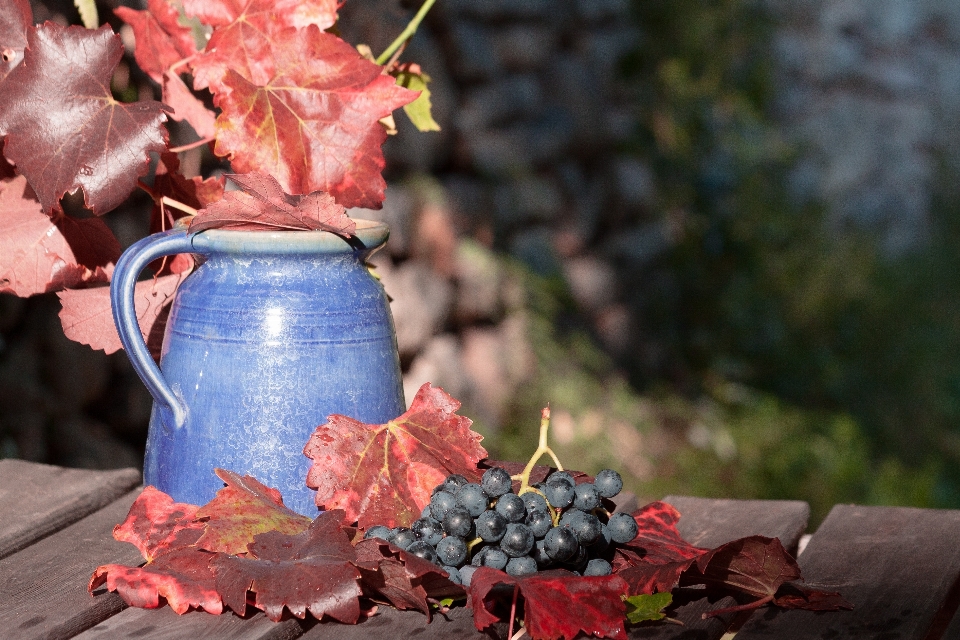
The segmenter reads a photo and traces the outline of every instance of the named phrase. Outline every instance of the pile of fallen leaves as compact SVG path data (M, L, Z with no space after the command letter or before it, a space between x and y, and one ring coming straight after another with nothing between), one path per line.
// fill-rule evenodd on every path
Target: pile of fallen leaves
M740 597L742 610L766 605L819 610L851 608L838 594L808 590L793 582L802 578L798 565L778 540L754 535L707 550L685 542L675 527L681 515L669 504L654 501L632 513L639 530L635 540L617 547L611 576L589 577L558 569L518 578L488 567L477 569L467 590L449 580L441 568L376 538L363 539L363 528L392 509L391 523L407 527L429 501L432 478L467 471L475 479L488 467L478 434L470 430L470 420L457 414L459 403L440 389L424 384L407 413L383 425L368 425L337 415L319 427L304 450L315 460L309 482L318 488L318 506L335 506L313 520L284 507L280 493L250 477L219 469L215 472L227 485L203 507L178 503L154 487L147 487L134 503L126 520L114 529L114 538L137 545L147 563L141 566L104 565L96 569L90 583L91 593L104 585L133 606L154 608L166 601L178 614L196 608L218 615L228 608L241 616L252 606L276 621L288 610L295 617L327 617L351 625L369 616L377 603L421 611L429 618L434 605L462 601L473 608L476 627L481 630L521 610L525 631L533 638L573 638L581 632L600 637L625 638L625 624L663 618L671 590L681 586L704 585L713 592ZM549 467L533 467L532 481L547 476ZM578 481L590 481L589 475L576 474Z

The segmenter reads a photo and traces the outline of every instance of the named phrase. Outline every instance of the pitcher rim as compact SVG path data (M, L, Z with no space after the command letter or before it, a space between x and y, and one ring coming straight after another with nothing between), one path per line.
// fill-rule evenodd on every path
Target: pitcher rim
M191 244L200 252L237 253L256 252L280 254L316 253L348 253L356 251L369 252L381 247L389 238L389 227L380 221L366 219L353 219L357 226L355 236L349 239L328 231L288 230L269 231L249 230L209 229L198 232L191 237Z

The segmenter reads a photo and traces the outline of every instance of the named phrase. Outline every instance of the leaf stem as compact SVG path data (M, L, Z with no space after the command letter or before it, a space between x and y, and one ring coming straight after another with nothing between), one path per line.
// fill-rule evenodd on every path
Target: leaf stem
M205 138L177 147L169 148L168 151L174 153L178 153L188 151L197 148L215 140L215 135L210 137Z
M510 620L508 632L507 637L512 639L514 634L513 632L516 613L516 608L519 590L519 584L515 584L515 589L514 587L512 602L510 614Z
M161 196L161 204L167 206L171 207L192 215L197 215L198 210L183 203L175 200L167 196Z
M769 595L756 601L755 601L740 605L704 612L701 617L705 620L709 618L730 613L734 613L744 611L749 611L757 609L766 604L773 601L775 595Z
M424 3L411 21L401 33L376 60L376 64L382 65L389 60L393 54L401 45L412 37L415 33L420 24L436 0L425 0Z

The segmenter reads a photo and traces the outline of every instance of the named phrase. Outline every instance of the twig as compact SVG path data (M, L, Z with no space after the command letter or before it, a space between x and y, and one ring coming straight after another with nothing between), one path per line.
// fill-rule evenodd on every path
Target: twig
M178 153L188 151L197 148L215 140L215 135L210 137L204 138L181 146L168 149L169 152Z
M397 49L414 35L421 22L436 0L425 0L419 11L407 26L401 33L376 60L376 64L381 65L388 61Z
M167 196L161 196L161 205L169 206L191 215L198 215L198 210L183 203L175 200Z
M770 595L755 601L741 605L734 606L710 611L703 613L701 617L705 620L709 618L730 613L753 610L773 601L774 595Z
M510 619L507 637L512 639L513 635L514 621L515 621L517 600L519 591L519 584L516 584L514 589L511 608L510 615Z

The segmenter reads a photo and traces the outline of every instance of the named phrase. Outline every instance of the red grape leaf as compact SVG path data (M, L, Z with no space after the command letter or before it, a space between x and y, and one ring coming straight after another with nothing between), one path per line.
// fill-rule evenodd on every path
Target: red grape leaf
M615 572L630 584L630 595L667 591L672 590L677 584L681 574L708 550L696 547L683 540L675 526L680 517L679 512L669 504L658 501L649 504L636 511L633 515L638 525L638 534L631 542L617 546L612 564Z
M151 486L146 486L131 507L124 522L114 528L113 535L116 540L133 544L139 549L145 560L150 561L173 549L193 545L202 533L203 525L194 521L198 506L182 503L175 503L169 495Z
M122 348L112 315L109 287L98 287L89 289L69 289L58 293L62 307L59 315L65 335L70 339L111 354ZM135 285L135 308L140 328L155 360L159 360L159 353L170 305L178 285L188 273L179 273L139 282Z
M189 547L178 547L163 554L144 566L139 568L113 564L99 566L92 575L88 588L91 593L104 584L109 591L116 591L128 605L144 608L156 608L160 606L159 598L163 597L174 611L179 614L186 613L191 607L202 608L209 613L220 614L223 609L223 601L216 588L214 574L209 564L214 554Z
M275 176L286 192L307 193L319 190L329 193L345 207L379 208L383 202L385 183L381 174L385 164L381 147L387 135L379 120L416 98L418 94L396 85L392 77L381 74L381 67L364 59L355 49L335 36L312 25L302 29L287 29L276 34L271 54L263 53L272 71L267 81L253 81L230 69L225 73L222 86L214 96L215 104L223 110L217 120L216 154L229 157L235 170L244 173L259 171Z
M626 607L621 597L627 595L628 584L618 575L582 577L564 570L548 571L521 577L515 577L489 567L481 567L473 574L469 591L470 605L474 610L475 627L481 631L502 618L493 611L497 601L505 597L512 599L512 590L491 594L496 585L516 585L523 604L524 626L531 637L540 640L573 640L581 631L590 636L626 640L625 625ZM508 599L506 610L510 611Z
M32 10L28 0L0 0L0 83L8 73L22 61L24 49L27 44L27 31L33 22Z
M353 564L356 554L341 526L343 511L328 511L317 517L306 531L293 535L272 531L258 535L248 548L251 558L217 554L210 564L215 572L217 589L223 596L224 603L240 615L245 615L248 590L255 593L254 606L264 611L269 619L279 621L286 607L296 617L303 618L308 610L318 619L325 615L346 623L356 623L360 615L359 598L361 592L358 582L361 574Z
M23 297L80 285L108 281L110 267L120 256L120 244L103 221L95 218L79 219L56 213L56 221L45 215L23 175L0 181L0 257L0 293L11 293Z
M257 173L243 175L227 175L230 179L242 188L238 191L227 191L221 200L212 203L204 208L190 222L190 231L199 231L212 228L223 228L253 230L325 230L345 236L353 235L356 230L355 222L347 216L345 208L336 202L329 194L317 192L306 196L289 195L284 193L277 181L271 176Z
M184 0L184 8L187 15L198 18L201 22L215 27L202 57L194 63L194 86L198 89L210 87L215 91L219 91L226 70L231 69L255 84L265 85L274 74L275 68L271 53L278 33L289 28L302 28L312 24L324 31L337 21L337 10L342 2L333 0Z
M315 503L322 508L345 509L348 522L358 521L361 529L376 524L391 526L408 526L419 517L424 506L429 503L432 489L450 474L457 473L473 479L479 478L477 463L487 455L480 443L482 436L470 430L471 420L456 413L461 403L441 389L426 383L420 388L408 411L394 420L382 425L365 424L342 415L333 415L312 434L303 452L314 461L307 475L307 486L318 489Z
M179 75L165 72L162 77L163 102L168 105L174 110L170 115L175 121L187 121L200 137L206 139L212 139L215 135L215 121L216 115L204 105L202 101L193 94L183 81Z
M778 539L761 536L751 536L729 542L705 553L696 560L696 565L683 576L682 583L687 584L703 584L737 590L761 598L774 595L783 583L800 578L801 573L795 559L788 554Z
M166 0L147 0L147 11L139 11L125 7L115 8L114 12L118 17L132 27L136 41L135 58L139 67L160 84L165 71L174 64L196 53L196 46L191 29L180 24L177 9Z
M243 554L256 535L270 531L294 535L307 529L313 520L284 507L279 491L265 486L254 478L248 475L242 477L231 471L216 469L216 473L227 485L209 502L196 512L196 519L206 519L203 535L195 544L199 549L230 554Z
M418 609L431 618L431 609L427 598L459 598L465 595L463 588L449 580L446 573L436 565L378 539L374 538L358 542L355 546L357 557L356 565L360 570L365 594L373 597L380 596L398 609Z
M149 151L161 152L166 148L163 105L157 102L118 103L111 95L110 84L113 71L123 54L122 43L107 25L95 31L75 26L64 28L50 21L38 27L28 29L28 43L23 62L11 71L4 81L0 93L0 136L6 136L4 152L33 188L46 213L60 208L59 200L66 193L83 187L85 205L99 215L119 205L136 186L137 178L149 171Z
M816 590L806 586L793 583L784 583L777 592L773 601L776 606L786 609L801 609L817 611L835 611L843 609L850 610L854 608L852 604L841 597L839 593Z

